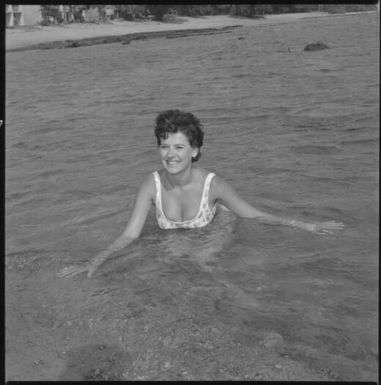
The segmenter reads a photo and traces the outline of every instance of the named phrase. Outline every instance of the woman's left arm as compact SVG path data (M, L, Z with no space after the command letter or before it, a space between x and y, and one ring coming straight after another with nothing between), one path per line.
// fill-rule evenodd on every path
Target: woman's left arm
M217 176L213 178L212 189L212 194L215 199L237 215L244 218L255 218L270 224L281 224L300 228L309 231L321 234L332 234L331 230L339 230L344 228L344 223L333 221L309 223L291 219L283 218L258 210L239 196L229 183Z

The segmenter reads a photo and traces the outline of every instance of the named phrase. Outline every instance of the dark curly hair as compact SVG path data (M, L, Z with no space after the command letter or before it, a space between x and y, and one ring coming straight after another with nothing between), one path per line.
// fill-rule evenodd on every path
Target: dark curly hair
M161 140L167 139L169 134L180 132L184 134L188 139L191 146L199 149L197 156L192 158L192 162L197 161L201 156L200 148L203 144L203 138L204 134L202 130L203 126L197 117L190 113L181 111L176 109L177 110L169 110L159 113L156 119L156 125L154 133L157 139L157 146L161 145Z

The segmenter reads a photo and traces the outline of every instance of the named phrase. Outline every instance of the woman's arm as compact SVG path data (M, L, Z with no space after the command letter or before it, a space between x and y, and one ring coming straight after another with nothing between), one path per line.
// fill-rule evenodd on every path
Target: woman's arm
M244 218L255 218L270 224L279 224L292 226L313 232L324 234L333 234L328 230L338 230L343 228L344 224L335 221L310 223L289 219L283 218L270 214L264 212L257 209L240 197L230 184L217 176L213 180L211 187L213 197L237 215Z
M114 253L126 247L139 237L141 233L154 197L155 191L153 177L151 174L142 184L139 189L135 202L134 207L129 219L127 226L121 235L105 250L99 254L89 263L83 266L70 266L63 269L57 274L60 277L68 277L76 275L83 272L87 272L88 277L91 277L94 272Z

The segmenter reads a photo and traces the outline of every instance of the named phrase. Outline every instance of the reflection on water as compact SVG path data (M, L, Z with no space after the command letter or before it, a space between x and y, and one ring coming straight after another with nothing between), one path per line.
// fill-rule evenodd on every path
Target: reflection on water
M7 374L12 379L150 379L375 380L377 371L377 297L378 155L379 27L376 13L305 20L292 24L253 28L243 27L222 35L138 41L128 45L113 44L65 50L15 52L7 54L7 143L6 196ZM346 222L346 230L328 238L296 229L262 224L220 211L211 225L203 229L166 231L158 229L152 211L140 239L104 264L90 281L83 276L58 280L54 274L64 266L87 261L107 245L123 230L140 181L158 166L152 126L157 112L174 107L195 112L205 124L206 141L200 165L228 179L253 205L273 213L306 220L336 220ZM304 44L317 40L325 41L332 49L318 52L304 52Z

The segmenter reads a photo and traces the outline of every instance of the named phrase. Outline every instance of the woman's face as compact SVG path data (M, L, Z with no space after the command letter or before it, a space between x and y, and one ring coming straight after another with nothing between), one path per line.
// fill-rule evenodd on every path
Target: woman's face
M176 174L181 172L191 167L192 157L196 157L198 153L198 149L191 146L187 137L181 131L176 133L170 133L166 139L162 139L159 146L161 158L165 169L172 174Z

